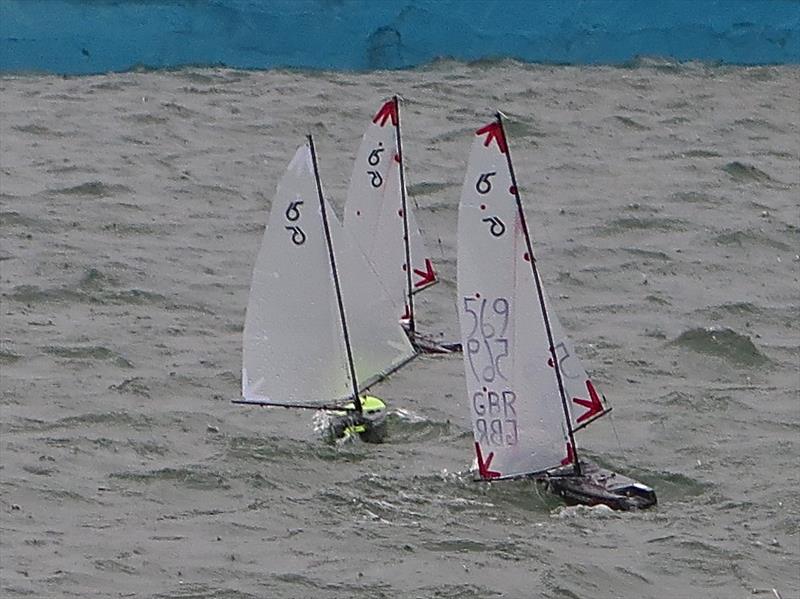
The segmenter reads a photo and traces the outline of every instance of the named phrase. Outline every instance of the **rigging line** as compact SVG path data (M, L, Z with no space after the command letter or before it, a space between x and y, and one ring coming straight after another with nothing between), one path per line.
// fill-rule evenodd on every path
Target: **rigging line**
M362 410L349 335L340 284L325 204L318 167L317 159L312 135L308 133L307 138L311 154L323 225L337 300L351 380L353 388L353 401L357 412L361 414Z
M610 418L609 419L617 442L618 450L622 453L623 451L620 438L616 429L614 415L609 413ZM611 412L610 408L608 411Z
M517 207L535 284L545 326L551 356L561 398L569 440L572 450L574 473L578 476L582 475L568 407L565 389L554 344L552 331L546 308L543 291L533 250L528 228L511 158L510 149L503 124L502 114L497 112L496 117L506 148L506 159Z
M404 161L402 149L401 134L401 126L399 104L399 97L394 94L393 99L395 114L397 115L396 138L397 151L399 160L399 169L401 193L401 207L403 214L404 249L405 255L408 311L409 319L409 332L412 337L415 333L415 323L413 301L412 270L412 266L410 254L410 247L409 230Z

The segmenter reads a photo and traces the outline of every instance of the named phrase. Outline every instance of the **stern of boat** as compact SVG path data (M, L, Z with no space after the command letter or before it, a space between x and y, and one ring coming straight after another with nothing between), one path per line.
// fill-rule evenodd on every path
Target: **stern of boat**
M576 476L571 465L549 471L542 480L550 491L559 496L569 505L605 505L616 510L632 510L645 509L657 505L657 499L654 489L631 478L601 467L591 462L581 460L581 476Z

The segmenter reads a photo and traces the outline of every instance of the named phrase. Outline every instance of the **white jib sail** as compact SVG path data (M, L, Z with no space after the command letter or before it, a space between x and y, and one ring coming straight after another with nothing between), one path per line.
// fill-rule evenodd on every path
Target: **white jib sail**
M385 103L373 118L364 135L356 157L348 191L344 219L345 227L356 240L372 265L394 306L397 316L406 316L407 290L406 260L404 240L404 224L399 155L397 146L398 108L395 100L391 99ZM411 206L407 200L409 245L412 273L412 292L420 291L436 282L436 275Z
M538 472L561 465L567 454L564 413L554 370L548 363L551 358L542 314L517 208L506 157L507 146L500 125L495 122L477 131L472 147L459 206L457 278L458 282L458 303L469 406L472 420L479 475L483 478L499 478Z
M347 320L355 369L360 390L365 388L401 366L412 358L416 352L396 317L394 307L371 265L348 231L343 228L332 210L327 208Z
M572 342L566 335L551 304L543 291L548 316L563 383L567 397L573 431L577 431L610 411L604 396L600 392L588 375L576 353Z
M269 220L254 269L244 328L242 392L245 401L319 403L352 397L352 387L341 324L309 147L303 144L297 151L280 183L272 204ZM390 329L388 298L380 302L381 290L368 268L361 273L363 280L356 280L359 252L351 249L332 210L326 207L335 251L341 257L340 276L345 304L352 302L346 309L358 382L376 378L382 372L391 370L414 354L400 326ZM369 296L373 302L358 297L359 292Z

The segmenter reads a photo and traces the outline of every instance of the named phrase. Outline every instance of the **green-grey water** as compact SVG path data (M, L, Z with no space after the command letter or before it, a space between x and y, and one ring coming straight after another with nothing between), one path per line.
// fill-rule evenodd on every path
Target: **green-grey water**
M541 67L502 61L469 65L450 61L404 72L344 73L203 69L67 78L34 75L1 78L0 145L2 340L0 352L0 585L3 597L330 598L452 597L669 598L800 597L799 380L800 72L796 67L735 68L643 62L626 68ZM457 204L472 132L500 108L508 115L511 147L545 285L588 370L614 405L612 415L579 434L584 453L657 488L659 507L641 514L565 506L528 482L474 483L468 473L472 444L461 356L422 357L374 389L393 409L387 444L328 446L318 439L310 414L231 405L239 393L242 329L251 271L276 182L307 131L315 135L324 188L341 214L351 163L366 122L385 95L405 96L403 122L409 186L442 282L418 298L417 314L423 329L455 338L455 239Z

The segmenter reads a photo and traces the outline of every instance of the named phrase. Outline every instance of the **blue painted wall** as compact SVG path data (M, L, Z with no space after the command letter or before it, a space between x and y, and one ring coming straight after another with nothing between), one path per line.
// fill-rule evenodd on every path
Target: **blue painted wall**
M513 57L528 61L559 63L622 63L642 55L743 64L800 63L800 0L0 0L0 71L43 71L72 74L126 70L137 66L166 67L194 64L258 68L289 66L331 69L393 68L418 65L443 56L467 60L496 57Z

